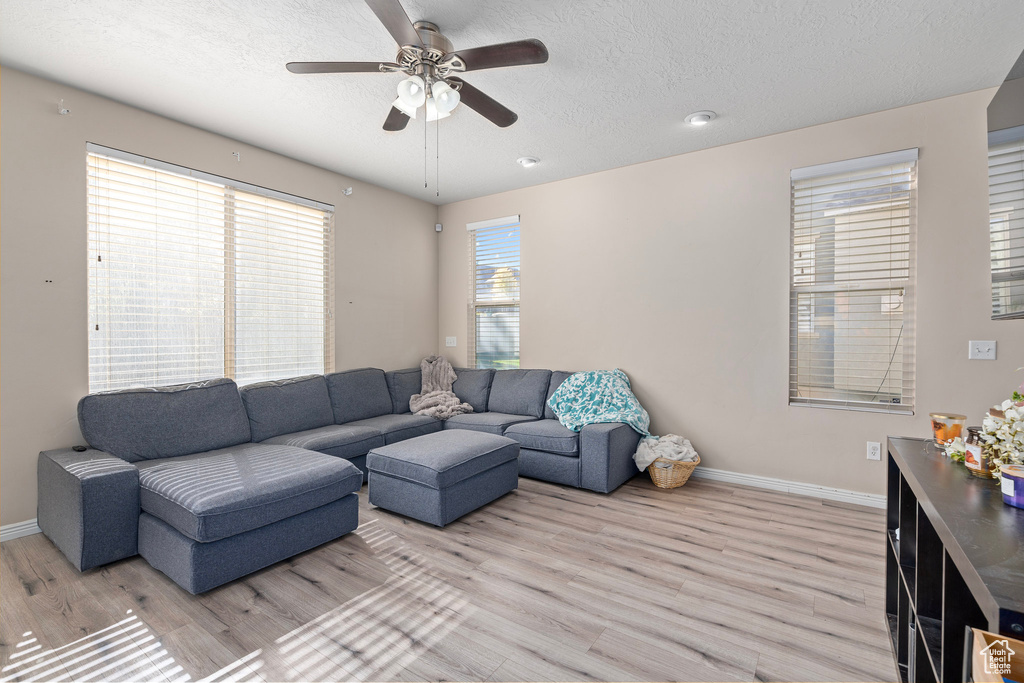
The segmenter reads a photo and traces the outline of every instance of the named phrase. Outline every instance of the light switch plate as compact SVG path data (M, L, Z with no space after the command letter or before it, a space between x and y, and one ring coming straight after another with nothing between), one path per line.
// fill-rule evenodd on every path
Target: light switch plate
M974 360L996 360L996 341L981 341L971 340L969 343L969 359Z
M453 336L448 336L450 337L446 337L445 343L446 347L457 347L457 338Z

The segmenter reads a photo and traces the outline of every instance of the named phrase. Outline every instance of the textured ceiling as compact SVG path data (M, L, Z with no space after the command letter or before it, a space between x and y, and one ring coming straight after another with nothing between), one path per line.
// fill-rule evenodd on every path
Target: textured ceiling
M438 204L630 164L993 86L1002 82L1024 46L1024 14L1020 0L585 0L405 0L409 17L436 22L458 49L531 37L544 41L552 56L547 64L467 74L466 80L518 112L519 122L501 130L463 106L440 124L440 198L434 191L433 123L429 130L430 188L424 191L424 127L421 118L399 134L380 130L401 76L376 74L297 76L284 69L291 60L393 60L397 48L362 0L1 0L0 5L0 62ZM682 124L685 114L711 108L720 118L700 130ZM541 158L541 164L525 170L514 161L525 154Z

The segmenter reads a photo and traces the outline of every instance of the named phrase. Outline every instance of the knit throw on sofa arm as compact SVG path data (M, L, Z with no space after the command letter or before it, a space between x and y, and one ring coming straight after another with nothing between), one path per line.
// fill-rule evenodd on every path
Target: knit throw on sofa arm
M548 405L554 412L562 425L573 431L579 431L585 425L600 423L623 422L642 435L649 436L650 417L632 392L629 380L623 371L616 369L611 371L593 371L576 373L567 378L549 398Z
M433 355L421 360L421 393L413 395L410 399L410 410L417 415L425 415L440 419L447 419L456 415L473 412L472 406L461 401L451 389L457 376L450 363L444 357Z

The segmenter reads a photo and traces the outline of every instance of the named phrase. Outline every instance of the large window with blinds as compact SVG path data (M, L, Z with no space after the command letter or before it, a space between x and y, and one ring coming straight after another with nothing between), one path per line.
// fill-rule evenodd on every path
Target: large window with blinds
M90 144L88 150L88 228L89 392L181 383L226 375L241 384L333 370L332 271L332 206Z
M467 224L470 245L469 340L468 347L470 367L504 369L519 368L520 259L520 230L519 215Z
M917 149L793 170L791 177L792 218L790 292L790 404L903 413L914 412L914 283Z
M1011 319L1024 318L1024 126L989 132L989 198L992 290L992 319Z

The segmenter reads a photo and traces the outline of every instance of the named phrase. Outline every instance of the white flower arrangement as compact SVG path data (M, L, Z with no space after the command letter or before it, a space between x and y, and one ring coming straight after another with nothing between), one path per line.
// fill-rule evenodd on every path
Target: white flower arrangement
M1020 465L1024 464L1024 395L1015 391L1011 399L1004 401L999 406L995 406L983 420L981 437L984 443L984 447L990 456L993 472L997 474L1003 465L1015 464ZM1024 384L1020 389L1024 392Z
M945 452L946 456L950 457L953 461L962 462L965 460L966 450L966 445L962 438L958 436L948 443L941 446Z

